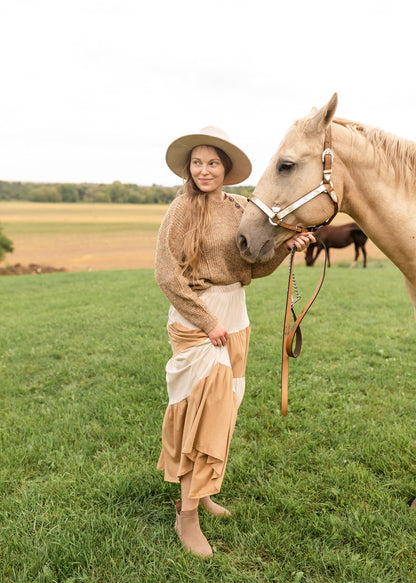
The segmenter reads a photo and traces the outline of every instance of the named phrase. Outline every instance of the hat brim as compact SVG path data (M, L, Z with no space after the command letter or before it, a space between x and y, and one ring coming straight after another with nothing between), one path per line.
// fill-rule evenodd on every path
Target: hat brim
M179 177L185 178L184 173L190 151L197 146L205 145L219 148L225 152L230 158L233 166L231 170L224 178L224 185L229 185L241 183L250 176L252 169L251 162L244 152L232 143L215 136L211 136L207 134L190 134L179 138L172 142L168 148L166 154L166 162L170 169Z

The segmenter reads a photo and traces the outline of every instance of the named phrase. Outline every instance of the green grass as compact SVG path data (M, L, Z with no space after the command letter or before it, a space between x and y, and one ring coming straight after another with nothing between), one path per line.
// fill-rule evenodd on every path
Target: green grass
M170 353L165 327L168 303L156 287L151 270L3 277L0 281L0 581L18 583L114 583L153 582L410 583L416 581L416 513L408 508L416 493L415 321L400 273L388 263L374 263L366 270L331 267L321 292L303 324L304 346L300 357L290 362L289 413L285 419L279 412L280 348L287 270L282 266L273 276L253 282L246 292L253 329L247 373L247 391L239 414L222 491L218 498L232 510L233 518L223 521L201 514L203 529L215 552L213 559L202 561L183 552L173 529L177 485L166 484L155 467L160 448L160 429L167 401L163 369ZM298 286L306 299L319 277L319 269L300 266L295 269Z

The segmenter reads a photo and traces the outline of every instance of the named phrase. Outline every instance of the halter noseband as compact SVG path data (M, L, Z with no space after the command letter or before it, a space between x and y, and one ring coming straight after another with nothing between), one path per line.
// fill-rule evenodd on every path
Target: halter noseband
M323 180L319 186L283 209L276 206L270 208L257 197L253 196L249 197L248 201L253 203L263 212L268 216L270 224L274 226L280 226L290 230L298 232L314 231L319 227L329 224L337 214L339 209L337 196L331 181L332 169L334 154L331 148L331 126L329 125L325 134L325 139L324 150L322 154L323 170ZM334 205L334 213L329 219L317 225L307 227L300 225L295 226L284 222L281 220L297 209L313 199L323 193L327 194L331 199Z

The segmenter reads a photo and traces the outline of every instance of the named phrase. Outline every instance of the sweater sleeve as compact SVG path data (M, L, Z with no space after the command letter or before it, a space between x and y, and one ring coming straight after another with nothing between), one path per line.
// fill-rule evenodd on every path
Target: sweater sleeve
M181 315L208 334L218 322L218 318L208 310L206 306L199 298L198 294L190 287L188 279L184 276L180 264L182 260L182 241L187 230L185 205L178 197L170 206L162 222L159 232L156 250L155 271L155 278L162 291Z

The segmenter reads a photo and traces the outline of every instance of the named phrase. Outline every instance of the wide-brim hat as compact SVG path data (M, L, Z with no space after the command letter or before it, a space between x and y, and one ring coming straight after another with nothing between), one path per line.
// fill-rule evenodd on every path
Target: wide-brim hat
M182 136L171 143L166 152L166 160L167 164L172 171L181 178L185 178L184 174L188 159L189 154L194 147L205 145L220 148L229 156L232 162L232 170L224 177L224 184L227 185L237 184L247 179L251 173L252 167L250 160L242 150L230 142L227 134L220 129L213 126L208 126L201 129L199 133Z

